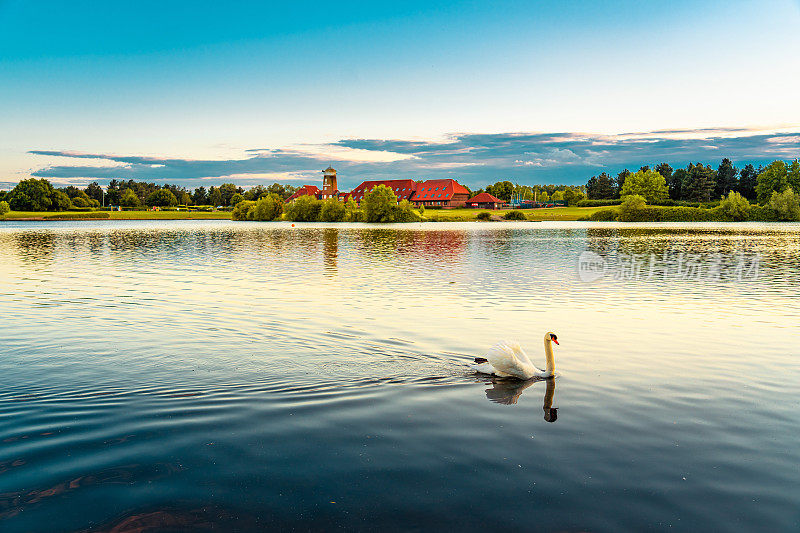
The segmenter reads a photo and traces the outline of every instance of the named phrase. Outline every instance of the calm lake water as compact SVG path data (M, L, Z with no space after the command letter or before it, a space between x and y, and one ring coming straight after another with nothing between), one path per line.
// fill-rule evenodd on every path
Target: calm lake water
M209 222L98 221L0 224L0 528L3 532L293 529L304 530L492 529L562 531L794 531L800 527L800 342L800 225L636 225L569 223L484 223L387 226ZM548 329L558 333L556 380L520 383L475 376L465 365L501 338L515 338L543 365L542 337Z

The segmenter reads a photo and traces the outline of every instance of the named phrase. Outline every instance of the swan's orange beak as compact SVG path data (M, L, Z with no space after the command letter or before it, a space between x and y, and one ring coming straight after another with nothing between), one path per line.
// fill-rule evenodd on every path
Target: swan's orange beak
M551 339L553 343L554 342L556 345L560 345L557 339Z

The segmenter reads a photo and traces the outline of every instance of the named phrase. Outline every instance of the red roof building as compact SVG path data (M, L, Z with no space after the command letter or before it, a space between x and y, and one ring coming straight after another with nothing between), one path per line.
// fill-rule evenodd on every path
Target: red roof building
M464 207L469 196L469 191L453 179L439 179L437 180L428 180L416 186L416 190L411 200L416 206L437 207L449 208L456 207Z
M308 195L313 197L318 198L321 190L317 187L312 185L305 185L299 188L298 188L296 192L289 197L286 201L287 203L296 199L301 196Z
M468 207L490 209L498 209L504 202L500 199L486 192L483 192L466 201L466 206Z
M412 179L403 179L401 180L386 180L364 181L349 193L345 196L344 200L351 198L360 203L363 199L365 194L374 188L379 185L384 185L392 189L399 201L408 200L412 197L417 185Z

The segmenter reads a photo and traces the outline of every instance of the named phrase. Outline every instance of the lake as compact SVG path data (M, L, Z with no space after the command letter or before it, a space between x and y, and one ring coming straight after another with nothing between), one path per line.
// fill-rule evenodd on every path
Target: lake
M800 313L800 224L431 223L388 226L188 221L0 222L0 527L1 531L367 530L639 531L794 531L800 527L800 374L798 332ZM558 334L555 380L521 382L476 375L465 366L501 338L518 339L538 365L544 366L542 339L548 329Z

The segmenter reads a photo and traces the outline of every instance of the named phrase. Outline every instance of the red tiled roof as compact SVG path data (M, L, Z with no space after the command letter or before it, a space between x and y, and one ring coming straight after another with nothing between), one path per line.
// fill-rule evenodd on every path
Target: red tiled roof
M318 187L311 185L304 185L298 189L295 193L290 196L286 201L287 202L291 201L301 196L307 195L317 197L320 191Z
M402 179L400 180L380 180L364 181L350 192L346 197L346 199L352 198L359 203L363 199L364 195L378 185L384 185L392 189L399 200L408 199L413 195L417 185L412 179Z
M413 201L442 201L451 200L455 194L462 194L469 195L469 191L453 179L439 179L437 180L428 180L420 184L417 184L416 191L413 198L410 199Z
M502 203L504 201L486 192L483 192L466 201L469 203Z

